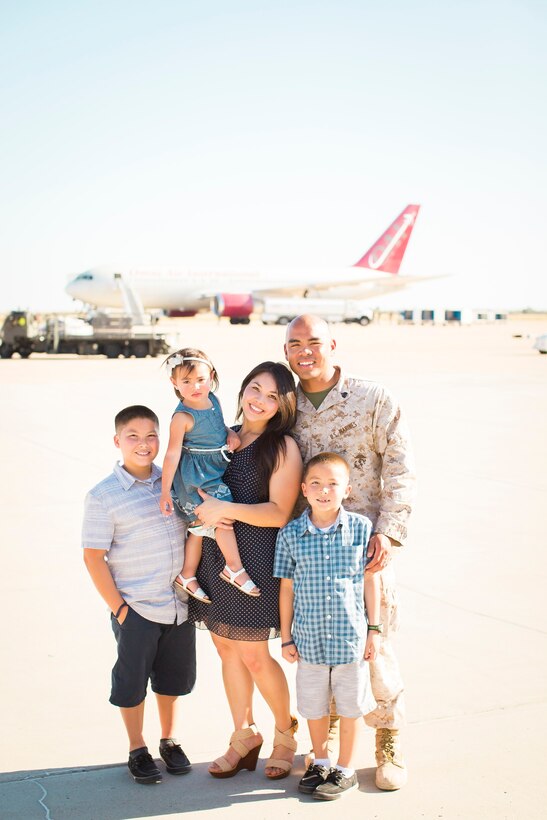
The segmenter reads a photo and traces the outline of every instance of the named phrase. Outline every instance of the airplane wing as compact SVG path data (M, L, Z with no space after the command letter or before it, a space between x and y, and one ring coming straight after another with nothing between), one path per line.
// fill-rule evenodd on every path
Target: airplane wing
M257 299L268 297L285 296L306 297L331 295L344 297L344 290L351 290L353 298L357 298L356 290L362 298L371 298L375 296L385 296L403 289L410 285L436 279L445 278L445 275L423 276L384 276L359 279L351 278L315 284L310 284L306 286L292 286L258 289L252 291L252 296Z

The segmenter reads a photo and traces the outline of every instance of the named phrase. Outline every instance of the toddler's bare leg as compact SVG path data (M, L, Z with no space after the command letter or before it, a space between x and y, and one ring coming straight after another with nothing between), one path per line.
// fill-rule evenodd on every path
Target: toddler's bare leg
M243 566L239 551L235 534L233 530L225 530L217 528L215 532L216 541L224 557L227 566L233 573L242 570ZM251 580L256 589L258 589L246 571L238 575L235 586L243 586L247 581Z
M202 551L202 537L189 532L185 545L185 553L184 564L182 568L181 573L184 579L191 578L196 575L197 569L201 559ZM197 580L193 580L188 583L187 588L189 592L195 592L199 587Z

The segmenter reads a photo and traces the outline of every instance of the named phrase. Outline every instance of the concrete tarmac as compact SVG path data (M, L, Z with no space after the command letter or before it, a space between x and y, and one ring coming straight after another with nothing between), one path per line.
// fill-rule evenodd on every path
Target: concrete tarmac
M182 816L266 818L340 813L352 818L475 820L534 820L546 814L547 557L544 521L547 504L547 358L532 349L532 338L547 329L539 322L478 327L334 326L340 362L348 370L387 384L401 399L411 424L419 472L419 495L408 545L396 559L403 620L396 643L407 689L408 725L403 735L410 782L401 792L381 793L374 786L373 733L363 726L359 750L359 790L336 802L322 805L295 790L304 765L300 755L289 779L267 782L262 768L271 748L273 724L265 704L257 694L256 720L265 738L257 771L217 782L207 774L207 763L224 752L232 729L223 691L219 663L207 633L198 634L198 681L195 691L181 702L179 738L193 763L192 773L178 778L166 775L161 786L139 787L128 776L126 738L118 711L108 703L110 673L115 648L105 607L93 587L82 562L79 533L85 492L110 471L118 453L112 443L114 413L132 403L146 403L158 413L163 425L162 457L175 398L160 361L40 356L0 362L3 445L0 599L2 603L0 706L0 818L103 820ZM204 347L220 373L220 396L227 421L232 420L239 381L256 362L282 358L283 327L233 326L208 318L180 321L178 344ZM159 729L152 695L147 700L146 735L151 752L156 755ZM307 752L309 740L302 720L298 751ZM295 669L284 664L293 693ZM271 648L280 656L279 640Z

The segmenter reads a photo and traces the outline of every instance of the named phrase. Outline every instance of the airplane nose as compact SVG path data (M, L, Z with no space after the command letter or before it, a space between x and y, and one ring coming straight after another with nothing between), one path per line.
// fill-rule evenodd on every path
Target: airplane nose
M73 279L68 282L65 288L65 292L74 299L78 299L78 283Z

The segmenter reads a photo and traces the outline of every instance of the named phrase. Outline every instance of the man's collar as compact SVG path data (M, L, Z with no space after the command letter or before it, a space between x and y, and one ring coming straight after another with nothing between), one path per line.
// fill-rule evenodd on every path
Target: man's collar
M147 479L140 479L134 476L130 473L118 462L114 466L114 474L124 490L129 490L137 481L141 483L149 483L153 486L157 480L161 478L161 471L153 462L151 469L151 476Z
M338 372L338 379L329 392L322 403L319 409L323 409L346 399L348 395L346 383L346 375L342 367L335 365L335 368ZM300 381L297 387L297 403L299 412L315 412L315 408L307 397Z

